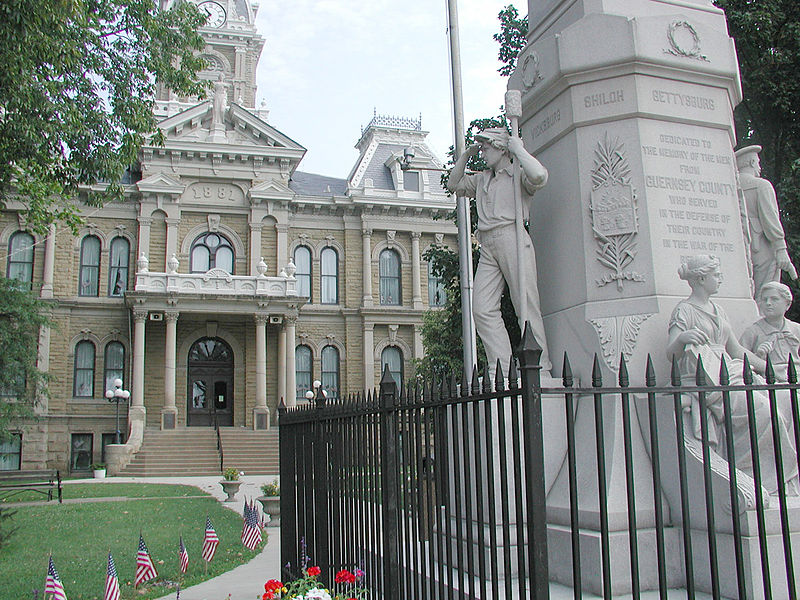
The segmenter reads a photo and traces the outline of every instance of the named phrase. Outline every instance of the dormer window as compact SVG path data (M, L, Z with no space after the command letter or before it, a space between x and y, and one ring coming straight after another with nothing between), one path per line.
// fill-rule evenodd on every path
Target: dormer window
M420 192L420 173L417 171L413 171L407 170L403 172L403 189L407 191Z

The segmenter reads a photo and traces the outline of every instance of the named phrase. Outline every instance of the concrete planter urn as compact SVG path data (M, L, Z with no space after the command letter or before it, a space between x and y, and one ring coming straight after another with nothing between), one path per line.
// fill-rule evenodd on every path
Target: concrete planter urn
M261 504L265 513L270 516L270 520L268 524L269 527L280 527L280 496L262 496L257 498L257 499Z
M106 479L106 464L92 464L93 479Z
M227 495L224 501L226 502L230 502L234 501L234 498L239 489L242 482L238 480L220 480L223 490Z

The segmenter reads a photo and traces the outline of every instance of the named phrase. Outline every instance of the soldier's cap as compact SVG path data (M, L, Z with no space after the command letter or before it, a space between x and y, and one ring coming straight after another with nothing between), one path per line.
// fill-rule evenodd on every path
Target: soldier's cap
M507 146L510 136L506 129L501 127L489 128L475 134L475 140L479 142L486 142L491 144L495 144L503 148Z
M740 166L748 163L752 154L758 154L762 151L762 147L759 145L751 145L742 148L734 152L737 166Z

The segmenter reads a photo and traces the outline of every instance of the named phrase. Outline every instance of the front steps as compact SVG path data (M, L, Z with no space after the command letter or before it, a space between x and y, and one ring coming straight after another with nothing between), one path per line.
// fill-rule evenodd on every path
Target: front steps
M204 476L221 474L220 461L216 433L213 428L197 427L187 427L170 430L145 429L142 446L131 462L119 475L132 477L155 476L161 477L176 476ZM265 431L256 431L235 427L220 427L220 434L224 463L222 469L233 467L250 475L279 474L278 442L278 428Z

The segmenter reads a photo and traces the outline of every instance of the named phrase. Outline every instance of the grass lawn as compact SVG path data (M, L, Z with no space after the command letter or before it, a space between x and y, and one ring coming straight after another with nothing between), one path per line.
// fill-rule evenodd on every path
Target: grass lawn
M8 508L17 511L10 521L17 531L0 551L0 596L22 600L33 597L33 589L43 590L47 567L47 554L51 552L69 600L103 599L108 552L113 553L119 575L123 599L152 599L168 594L179 581L182 588L198 583L250 560L257 553L244 548L240 541L242 517L223 506L214 498L169 498L165 496L202 495L202 490L188 486L141 484L70 484L67 488L87 487L76 497L135 495L139 497L161 496L157 499L65 504L50 503L39 506ZM158 579L135 590L132 585L135 569L135 560L140 529L159 573ZM215 557L204 574L205 561L200 558L206 515L210 516L220 540ZM189 570L185 576L180 575L177 556L178 540L182 534L190 559ZM254 598L262 586L254 581Z
M176 496L196 496L207 495L203 491L193 486L183 485L168 485L133 483L84 483L76 484L64 483L62 487L62 499L117 497L144 498ZM23 491L6 498L0 499L0 503L9 503L47 500L45 496L40 493L32 491ZM54 492L54 500L58 493Z

